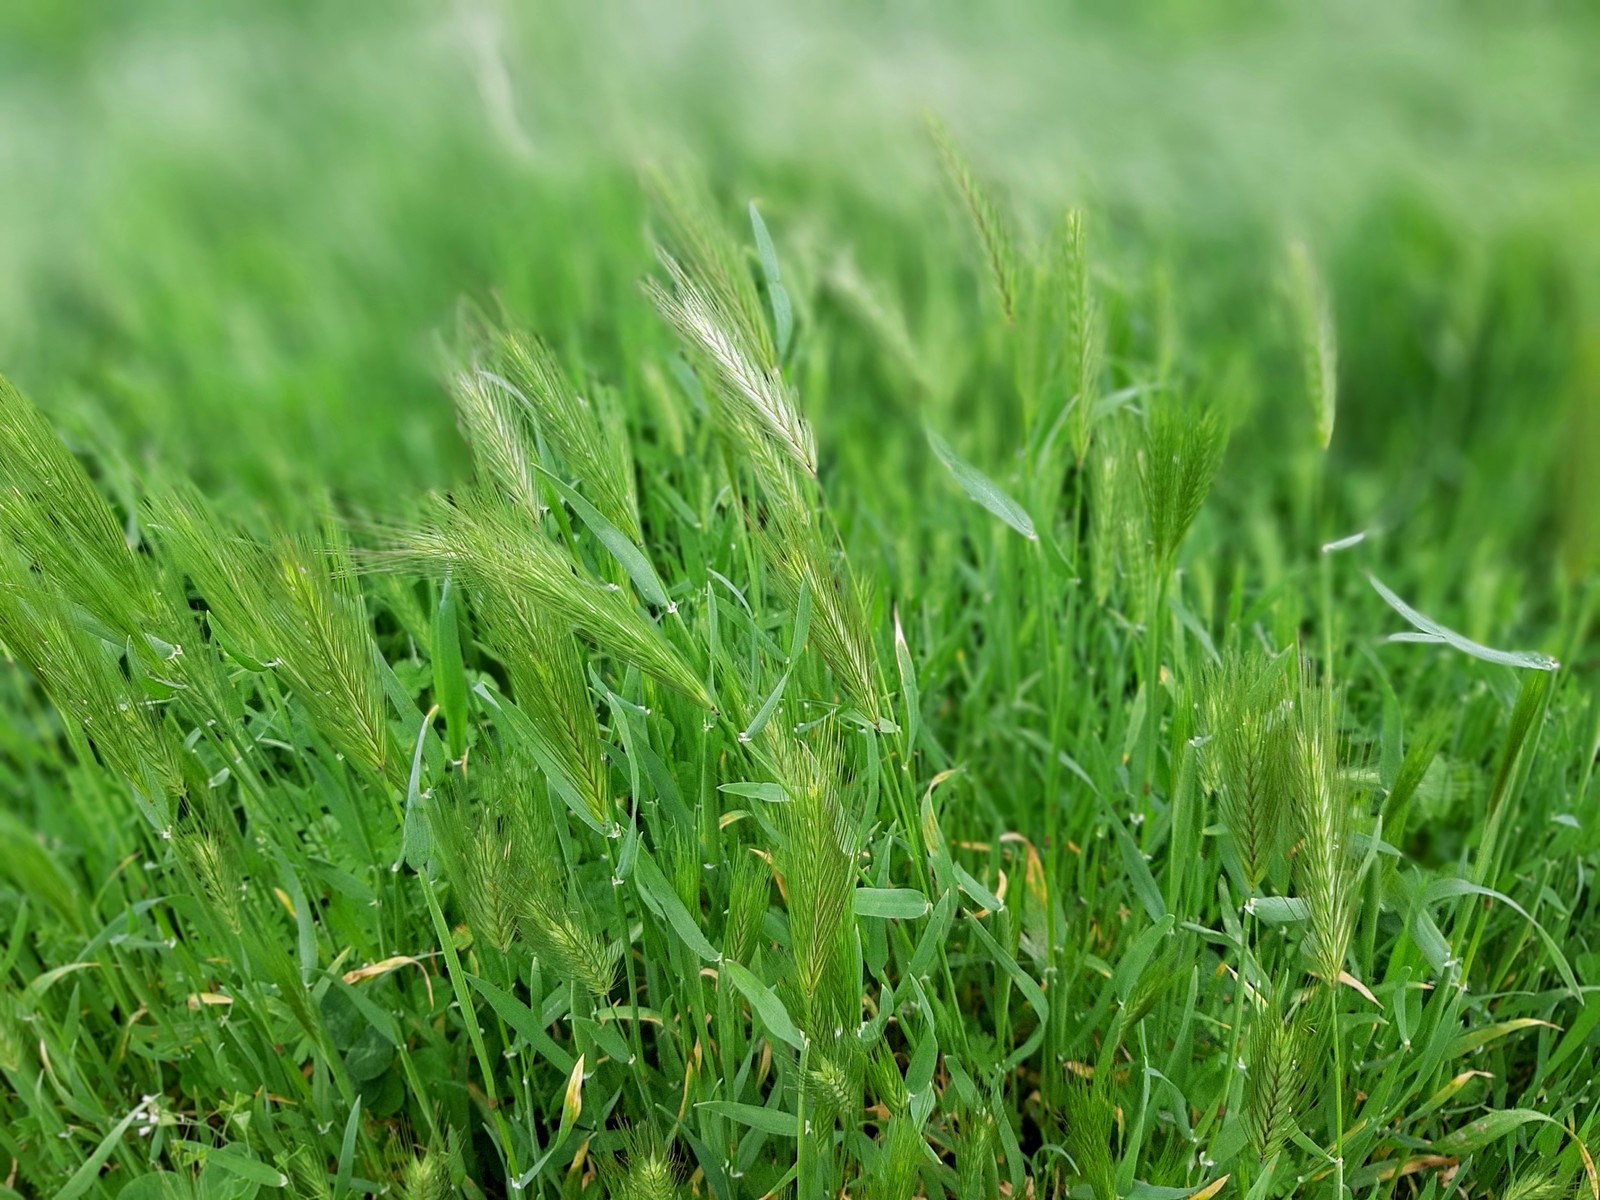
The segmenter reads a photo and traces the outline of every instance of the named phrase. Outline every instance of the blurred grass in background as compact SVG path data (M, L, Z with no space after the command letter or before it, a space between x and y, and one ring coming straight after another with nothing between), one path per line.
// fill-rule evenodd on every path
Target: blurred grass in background
M462 295L510 312L596 361L649 316L632 283L650 267L636 165L693 156L735 206L755 194L821 257L847 245L868 276L906 301L918 333L954 326L927 281L972 267L920 127L923 111L939 113L1035 227L1069 201L1096 212L1098 250L1123 286L1158 290L1186 347L1244 361L1271 407L1275 253L1287 234L1307 239L1328 275L1346 354L1342 451L1352 467L1405 464L1410 488L1453 496L1487 473L1504 496L1507 437L1538 447L1515 474L1535 489L1518 510L1535 511L1573 419L1568 406L1597 370L1576 348L1594 340L1600 197L1600 94L1592 59L1600 24L1589 6L1344 3L1316 13L1288 3L1031 5L996 14L961 5L537 4L167 4L109 13L53 4L8 5L0 47L0 362L81 438L144 466L184 468L208 486L279 498L326 486L360 501L457 477L464 462L434 375L433 343ZM900 438L906 404L861 394L829 407L822 421ZM934 390L946 405L962 396L959 352ZM971 404L979 427L1004 410ZM1484 402L1505 380L1516 401Z

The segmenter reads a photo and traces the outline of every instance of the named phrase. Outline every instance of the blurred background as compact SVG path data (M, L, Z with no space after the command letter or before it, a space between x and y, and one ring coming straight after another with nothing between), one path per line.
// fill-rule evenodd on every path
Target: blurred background
M1299 378L1280 288L1285 242L1304 239L1333 294L1340 352L1339 461L1353 519L1409 528L1420 545L1442 526L1493 513L1504 549L1536 572L1592 544L1600 370L1600 9L1586 3L1367 2L1311 6L1266 0L969 4L454 0L97 5L12 0L0 13L0 363L74 441L127 473L185 470L211 490L284 506L326 489L348 504L379 507L460 477L466 459L438 376L463 299L532 326L626 391L641 381L612 349L655 321L636 284L653 269L640 164L696 165L736 221L758 199L811 322L874 305L908 345L906 370L846 331L804 365L799 385L835 474L863 479L920 451L920 413L964 423L999 456L1015 448L1001 405L982 394L982 327L937 284L967 275L976 312L981 269L922 122L936 113L1024 228L1041 228L1069 204L1085 206L1117 353L1167 355L1196 377L1223 378L1245 414L1232 454L1271 458L1276 398Z

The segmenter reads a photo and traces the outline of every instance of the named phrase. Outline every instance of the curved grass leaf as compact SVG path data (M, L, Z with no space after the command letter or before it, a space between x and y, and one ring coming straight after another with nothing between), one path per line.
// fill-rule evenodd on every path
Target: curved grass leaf
M1561 1126L1554 1119L1532 1109L1517 1108L1492 1111L1437 1140L1433 1147L1442 1153L1457 1155L1467 1154L1507 1135L1528 1123L1539 1122Z
M792 1019L779 997L748 969L731 960L723 960L719 966L719 973L725 974L749 1002L769 1032L798 1050L805 1050L806 1037Z
M1402 632L1390 636L1389 641L1445 643L1462 652L1485 661L1518 668L1553 671L1559 667L1558 660L1534 651L1504 651L1482 645L1432 620L1411 607L1374 575L1369 574L1368 579L1380 596L1419 632Z
M925 431L928 441L936 455L968 497L998 517L1029 540L1038 540L1032 517L990 478L958 456L951 446L938 434L930 428Z
M916 919L927 915L933 907L929 900L919 891L907 888L881 888L859 887L854 890L853 911L858 916L891 919Z
M718 1115L766 1134L783 1137L795 1137L798 1132L796 1118L779 1110L743 1103L728 1101L705 1101L698 1104L697 1108Z
M578 492L541 466L540 472L629 575L640 594L649 604L676 613L676 606L670 599L663 584L647 556L614 524Z

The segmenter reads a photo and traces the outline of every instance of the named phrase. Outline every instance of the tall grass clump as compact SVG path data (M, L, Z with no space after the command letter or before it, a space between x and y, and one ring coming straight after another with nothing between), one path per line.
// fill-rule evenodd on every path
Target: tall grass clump
M1266 231L1236 244L1158 236L1106 203L1039 205L1005 180L1002 150L935 125L921 165L950 179L944 197L774 170L759 205L665 171L598 181L564 219L562 253L506 264L541 238L496 245L497 320L468 301L427 402L361 391L458 432L425 478L287 496L257 479L189 481L152 446L99 444L36 382L47 409L0 385L0 1198L313 1196L1161 1199L1596 1195L1594 827L1593 579L1543 570L1536 547L1557 516L1530 479L1550 460L1548 391L1586 380L1553 322L1577 301L1564 261L1412 208L1345 244L1291 250L1292 356L1264 281L1282 271ZM122 331L201 368L212 353L186 300L173 325ZM1432 266L1471 245L1477 266L1441 291ZM503 118L517 111L488 58L480 84ZM366 328L335 293L316 312Z

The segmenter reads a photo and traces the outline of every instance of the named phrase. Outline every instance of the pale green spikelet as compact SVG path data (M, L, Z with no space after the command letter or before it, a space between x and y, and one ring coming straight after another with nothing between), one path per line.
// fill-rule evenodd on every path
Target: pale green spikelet
M885 1042L880 1041L873 1046L868 1063L868 1075L873 1093L878 1102L892 1114L904 1113L910 1103L903 1074L893 1054Z
M282 604L272 609L285 670L298 696L346 753L352 753L375 773L399 781L402 763L392 743L370 630L343 533L330 521L316 540L307 535L282 535L276 541L274 563L281 585Z
M1259 1159L1266 1162L1279 1153L1294 1130L1296 1113L1302 1102L1311 1073L1311 1042L1299 1010L1287 1011L1284 999L1289 990L1286 983L1279 983L1265 1011L1258 1014L1247 1039L1245 1053L1248 1073L1245 1088L1245 1122L1250 1141Z
M1189 963L1176 948L1168 948L1152 960L1141 973L1121 1006L1112 1038L1108 1038L1108 1042L1119 1040L1124 1037L1151 1013L1168 988L1185 977Z
M810 1109L809 1117L814 1128L826 1128L856 1112L861 1103L865 1055L856 1039L848 1033L813 1045L810 1062L803 1086Z
M1203 751L1209 786L1217 793L1221 814L1231 834L1248 889L1255 894L1281 848L1292 801L1294 734L1281 662L1256 646L1230 651L1207 673L1203 719L1208 738Z
M749 349L756 364L772 367L777 365L777 353L747 250L734 238L702 185L682 175L671 177L659 169L646 172L645 181L660 228L660 240L666 251L717 299L730 334Z
M492 485L515 505L537 517L545 508L540 498L535 465L536 456L515 394L505 381L485 369L468 365L457 369L450 382L460 425L473 453L480 480Z
M153 700L136 692L119 664L119 649L95 636L64 605L63 599L23 582L0 586L0 642L39 679L54 704L67 719L65 732L82 762L99 761L131 787L145 816L163 830L170 829L176 807L187 790L177 747ZM12 557L0 553L0 572Z
M576 900L569 890L551 880L526 886L520 897L520 930L524 939L558 976L572 979L583 985L595 998L604 999L614 987L621 945L608 943L599 930L587 906Z
M640 533L632 463L624 429L578 392L547 345L541 340L504 329L494 339L498 353L486 380L493 387L511 394L579 480L582 488L596 508L631 540L639 541Z
M724 929L722 951L725 957L749 966L759 941L762 921L768 909L771 891L771 875L767 864L753 853L740 853L734 860L728 887L727 917Z
M598 998L608 995L614 983L620 947L609 943L580 893L562 856L554 816L531 763L517 756L475 767L470 788L455 778L435 795L429 814L441 864L475 937L499 953L508 953L519 938L557 975L578 982Z
M932 114L927 114L926 124L938 150L948 176L955 187L977 233L1005 319L1009 322L1015 318L1018 291L1016 258L1011 234L986 190L943 126Z
M691 360L709 380L719 436L732 440L755 468L765 490L802 510L790 472L796 469L807 478L816 474L816 451L810 427L799 413L781 365L747 255L715 215L711 204L696 188L657 174L650 177L653 197L665 224L665 244L657 252L669 279L668 285L648 279L644 290L678 336Z
M761 352L740 333L740 322L730 302L690 275L675 259L663 252L662 262L671 282L670 288L651 281L645 285L648 295L714 384L720 411L748 449L767 441L809 476L816 473L816 451L810 428L799 413L775 359L762 360Z
M321 1161L319 1153L312 1147L302 1145L278 1160L278 1167L288 1180L289 1194L307 1200L332 1200L333 1188L325 1162Z
M1122 592L1126 600L1141 597L1145 592L1144 579L1149 567L1137 448L1122 419L1111 419L1093 443L1089 464L1089 524L1088 541L1092 584L1096 601L1103 606L1110 600L1119 580L1126 581Z
M1071 439L1076 463L1081 467L1087 456L1097 416L1099 377L1103 352L1102 314L1091 288L1087 243L1083 215L1078 209L1067 213L1062 240L1068 297L1066 330L1069 348L1063 365L1071 382L1072 426Z
M809 1007L815 1002L825 974L835 954L850 911L854 865L848 825L839 802L841 779L837 733L829 725L813 745L778 730L774 721L762 743L774 775L789 796L789 802L777 806L776 815L785 841L774 852L775 862L787 885L787 908L798 986Z
M11 1073L21 1071L27 1041L21 1026L16 1000L9 986L0 987L0 1071Z
M701 869L698 841L675 828L670 830L661 847L661 865L678 898L692 915L701 912Z
M711 701L699 676L653 623L640 613L617 586L598 581L529 516L481 494L466 493L447 499L435 496L421 525L386 532L384 548L367 555L372 566L393 571L418 570L435 575L450 571L475 591L489 592L500 601L536 604L552 624L575 631L606 653L638 667L709 709Z
M221 516L192 489L156 497L150 504L150 529L190 579L230 641L281 676L337 749L398 786L404 783L403 765L389 732L372 637L342 531L330 520L316 533L279 533L268 543L258 541Z
M876 723L884 708L875 666L876 661L862 603L842 557L837 564L830 561L819 531L813 526L802 528L782 524L774 536L763 533L760 542L766 550L785 601L796 607L802 592L809 594L812 614L810 637L841 688Z
M923 1135L908 1114L892 1116L884 1133L880 1150L880 1165L870 1181L866 1194L873 1200L911 1200L917 1189L921 1165L925 1160Z
M876 683L875 660L860 598L846 564L829 551L818 516L822 504L815 483L816 455L811 429L798 412L769 342L758 344L749 333L738 292L716 278L699 277L666 254L661 256L672 286L648 283L647 291L693 357L713 383L712 394L718 398L719 433L731 439L756 480L759 496L745 500L746 514L788 602L796 603L802 590L809 591L813 608L812 634L820 653L840 684L873 722L879 719L883 707Z
M1334 987L1343 969L1351 935L1355 897L1350 838L1351 812L1343 791L1339 763L1340 745L1336 699L1326 679L1320 683L1306 682L1299 690L1296 719L1295 798L1301 842L1295 860L1299 890L1309 908L1306 946L1315 972Z
M649 1131L633 1128L624 1131L621 1155L602 1157L598 1164L599 1177L609 1200L681 1200L683 1193L679 1178L680 1171L670 1152L657 1136Z
M1499 1192L1499 1200L1567 1200L1590 1194L1587 1188L1576 1187L1569 1175L1554 1167L1532 1166L1521 1171Z
M398 1195L407 1200L446 1200L453 1192L447 1165L439 1155L431 1152L425 1152L413 1158L402 1167L398 1181Z
M1064 1091L1065 1144L1080 1177L1089 1185L1094 1200L1116 1200L1116 1188L1112 1141L1115 1118L1115 1109L1099 1077L1092 1084L1073 1075L1066 1080Z
M518 898L526 882L525 845L542 831L528 832L526 812L538 812L539 798L533 797L521 805L471 804L460 775L452 775L435 792L428 814L435 847L453 892L464 911L476 941L507 954L517 933Z
M241 905L243 882L242 874L232 847L212 833L197 829L179 831L174 837L175 849L201 887L205 900L235 934L240 932L243 924Z
M1090 284L1083 213L1071 208L1055 223L1043 245L1031 256L1030 269L1024 276L1028 286L1019 309L1017 357L1018 386L1030 421L1035 413L1054 423L1049 442L1066 441L1075 463L1081 467L1086 458L1097 413L1100 348L1100 318Z
M1286 250L1288 286L1303 367L1307 397L1311 405L1318 446L1324 451L1329 447L1334 429L1337 405L1337 350L1331 304L1309 249L1302 241L1291 241Z
M456 1164L456 1140L454 1130L447 1128L443 1134L425 1146L417 1144L409 1130L402 1127L392 1135L386 1149L398 1196L403 1200L446 1200L457 1193L452 1178Z
M960 1111L955 1149L958 1196L975 1200L997 1200L1000 1194L996 1158L998 1135L994 1117L984 1105Z
M1214 409L1194 402L1157 401L1148 413L1140 459L1140 479L1146 507L1150 544L1155 565L1162 571L1170 570L1178 550L1205 501L1221 459L1226 435Z
M139 554L111 506L38 409L7 380L0 375L0 545L11 544L47 581L113 629L120 638L162 637L170 642L173 615L146 560Z
M584 677L579 649L570 631L553 622L538 606L509 591L490 591L481 607L490 646L506 669L515 701L528 717L540 739L541 766L558 776L599 829L610 829L617 821L608 787L607 769L601 754L601 738L590 688Z

